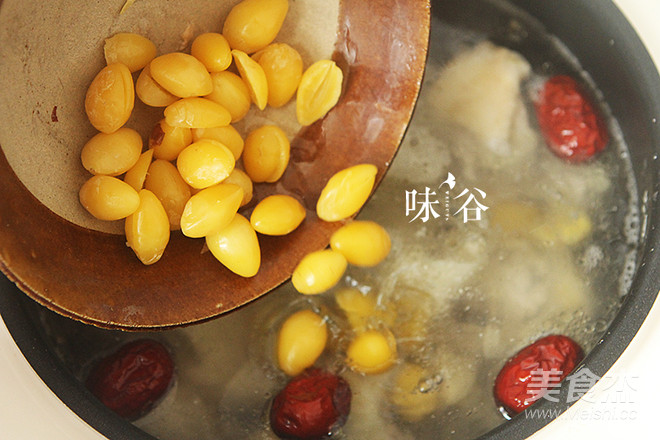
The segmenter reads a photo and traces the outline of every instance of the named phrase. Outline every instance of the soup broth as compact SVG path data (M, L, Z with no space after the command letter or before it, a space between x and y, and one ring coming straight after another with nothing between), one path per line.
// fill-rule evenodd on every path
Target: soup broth
M427 71L418 106L398 155L383 182L358 217L383 224L392 237L392 251L385 261L375 268L350 268L345 278L333 290L317 296L301 296L288 283L248 306L208 323L150 334L126 333L91 328L43 311L40 316L59 357L83 381L94 361L126 341L146 336L162 341L172 352L176 365L176 382L159 406L134 424L160 439L275 439L268 425L269 402L289 379L278 369L274 351L277 329L296 310L311 309L323 315L330 331L329 343L316 364L340 373L351 385L353 398L350 416L336 438L371 439L376 431L382 439L433 438L475 438L505 421L492 396L493 381L506 360L534 340L554 332L572 337L587 352L598 342L628 289L634 266L640 227L637 196L627 151L617 125L587 74L561 43L543 33L533 20L504 3L485 1L458 2L467 18L434 19ZM611 139L604 152L584 164L570 164L549 152L537 128L531 103L539 84L554 74L568 74L587 86L606 118ZM390 330L397 340L397 363L383 374L362 375L345 366L345 352L356 326ZM396 379L408 365L422 366L424 372L411 394L434 396L411 405L396 397ZM357 321L341 307L342 295L357 294L373 303L372 312Z

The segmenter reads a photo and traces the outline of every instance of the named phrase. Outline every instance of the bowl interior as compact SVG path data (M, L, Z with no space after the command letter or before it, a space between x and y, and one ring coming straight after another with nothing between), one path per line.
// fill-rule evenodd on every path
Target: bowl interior
M293 2L279 38L301 49L305 67L318 59L331 58L346 72L341 102L322 120L302 130L295 122L295 101L270 113L255 111L236 126L244 135L261 124L275 123L283 128L291 140L291 158L285 175L276 183L255 185L254 201L240 211L247 216L255 203L270 194L289 194L300 200L308 212L305 222L291 234L281 237L259 235L262 265L256 276L248 278L237 276L214 259L201 240L188 239L175 230L162 259L148 268L141 264L127 247L121 220L109 225L91 218L78 203L78 189L90 176L82 167L79 157L82 146L95 132L84 115L83 104L87 86L103 65L103 40L121 30L142 33L154 41L162 53L188 49L192 37L202 32L217 31L228 10L237 1L138 2L120 14L120 5L58 1L43 7L41 2L3 1L0 20L3 60L0 73L6 93L0 99L0 113L7 121L0 130L0 187L5 195L0 203L4 226L0 234L0 269L34 300L66 316L109 328L160 328L203 321L242 305L284 282L304 255L327 246L330 234L342 224L320 221L316 215L316 201L326 181L339 170L360 163L374 163L379 169L377 181L381 179L403 136L421 84L428 39L429 8L425 1L372 1L367 9L362 1ZM154 124L162 118L162 109L149 108L138 101L129 124L147 139ZM374 13L389 25L373 19ZM58 74L49 76L43 66Z

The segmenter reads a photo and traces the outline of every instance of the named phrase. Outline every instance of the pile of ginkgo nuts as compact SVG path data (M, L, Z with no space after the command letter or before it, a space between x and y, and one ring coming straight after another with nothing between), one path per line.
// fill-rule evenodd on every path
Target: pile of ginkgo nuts
M189 53L175 52L159 55L156 46L146 37L133 33L118 33L105 41L104 52L107 65L94 78L86 93L85 109L90 122L99 132L84 145L81 155L82 164L93 176L81 186L79 193L80 203L96 218L109 221L124 220L127 244L145 266L160 260L169 241L171 230L179 230L187 237L204 238L211 253L230 270L243 277L255 276L260 266L261 258L257 233L269 235L285 235L297 228L305 218L306 211L299 201L289 195L272 195L258 202L249 219L237 212L252 199L253 183L278 181L288 165L290 145L286 133L275 125L262 125L243 136L231 125L244 117L253 104L259 109L282 107L296 97L296 118L301 126L309 125L326 115L337 103L342 92L343 72L332 60L319 60L305 69L299 52L288 44L274 42L288 11L288 0L244 0L233 7L225 19L221 33L203 33L194 39ZM323 221L337 221L351 217L360 209L372 191L377 168L370 164L360 164L341 171L329 180L318 201L317 213ZM302 293L323 290L335 282L309 276L309 267L335 265L343 274L348 258L336 249L328 249L303 259L293 283ZM125 126L133 110L136 95L147 106L164 108L164 118L154 127L144 153L142 137L134 130ZM370 236L367 248L380 253L376 260L384 258L390 250L389 237L380 225L365 221L360 233ZM348 250L356 238L350 233L338 246ZM243 170L235 165L240 158ZM132 75L139 71L135 84ZM374 248L373 239L381 243Z

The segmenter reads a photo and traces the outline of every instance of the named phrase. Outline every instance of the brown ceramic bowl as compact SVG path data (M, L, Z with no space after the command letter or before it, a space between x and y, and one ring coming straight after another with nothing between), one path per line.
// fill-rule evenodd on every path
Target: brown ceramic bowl
M402 138L418 93L426 57L430 10L427 0L342 0L337 11L316 11L311 17L331 18L337 32L330 35L330 54L344 72L344 89L339 104L322 120L296 133L291 142L291 162L280 183L260 186L256 191L256 200L274 192L296 195L308 209L306 221L287 237L260 237L262 265L256 277L242 278L225 269L204 247L204 241L187 238L175 231L160 262L144 267L127 246L121 224L110 227L95 222L78 204L77 191L88 175L78 159L83 143L95 133L83 112L84 93L95 74L103 66L102 41L118 31L132 31L149 36L163 52L185 49L189 35L217 30L228 7L237 2L185 1L153 7L145 0L119 13L123 2L63 2L57 5L35 1L3 1L6 18L1 71L4 92L0 98L0 142L3 152L0 156L0 220L0 269L34 300L66 316L108 328L160 328L203 321L240 306L286 281L298 261L308 252L326 247L330 233L340 225L321 222L315 215L315 201L329 176L350 165L366 162L378 165L377 182L382 178ZM296 12L300 2L291 4L290 10L307 28L290 30L293 40L315 37L319 47L326 43L318 34L323 25L309 21L309 11ZM129 123L146 137L154 123L162 117L162 108L155 112L138 103ZM303 59L313 57L313 51L302 48ZM329 2L301 2L322 6Z

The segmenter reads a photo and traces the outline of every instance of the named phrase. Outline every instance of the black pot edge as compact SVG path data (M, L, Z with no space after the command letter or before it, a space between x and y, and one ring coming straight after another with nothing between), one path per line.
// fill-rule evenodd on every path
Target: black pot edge
M157 440L130 424L106 408L80 385L79 381L67 370L51 352L36 328L26 325L30 320L24 307L16 307L24 300L23 295L4 275L0 280L0 314L16 343L28 362L43 381L70 409L101 434L111 439ZM619 312L599 343L589 354L579 368L587 368L595 374L602 376L616 362L642 325L658 294L657 288L660 284L660 278L653 268L660 267L660 258L654 250L660 242L655 225L651 225L647 233L642 259L630 294L626 297ZM593 2L599 5L588 5L618 24L617 30L633 50L635 63L640 69L642 86L647 85L649 89L660 84L657 70L636 33L618 9L610 2ZM526 418L522 414L483 435L477 440L508 440L525 439L548 424L553 419L537 418ZM543 400L534 405L534 409L556 411L558 415L570 406L565 403L556 404L547 400ZM565 402L568 395L568 385L564 383L557 398L561 402ZM650 219L660 219L660 207L655 204L648 214ZM655 145L660 147L660 127L656 124L653 130ZM648 113L660 115L660 102ZM656 177L655 192L660 188ZM534 4L535 0L519 3Z
M16 344L32 368L51 391L68 407L94 429L109 439L116 440L156 440L107 408L94 397L64 365L47 344L41 331L33 324L34 320L30 315L39 305L22 293L13 283L3 276L0 280L0 315Z
M539 11L534 5L543 2L546 7L544 16L532 13L553 35L561 34L556 30L559 24L555 23L555 28L548 24L558 9L572 9L572 24L560 24L573 30L575 40L581 39L578 23L583 11L590 16L604 17L598 23L602 28L600 34L618 36L614 43L619 45L618 53L621 57L616 63L625 66L634 66L634 73L638 79L638 89L649 92L656 91L655 97L644 96L642 113L656 118L656 122L646 121L650 126L651 148L656 155L652 158L632 158L639 165L644 165L647 176L652 176L652 187L648 189L649 199L644 207L646 229L643 233L644 244L638 255L637 271L629 293L623 300L620 310L597 344L575 370L585 369L602 378L620 357L637 333L657 299L660 287L660 257L657 252L660 244L660 205L656 199L660 188L660 171L658 167L658 152L660 148L660 75L646 48L628 20L614 3L608 0L598 1L563 0L559 2L546 2L542 0L511 0L517 5L528 11ZM476 440L524 440L555 420L549 417L529 417L522 413L483 435ZM560 392L555 396L558 402L542 399L531 407L538 414L560 415L571 407L575 402L568 403L569 384L565 381L560 387ZM594 68L586 66L587 71L594 74ZM598 75L594 75L596 83L601 84ZM598 42L607 47L612 42ZM606 53L605 49L601 47L599 53ZM569 7L564 3L572 3ZM597 25L592 22L589 26Z

